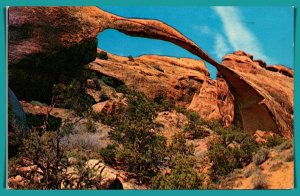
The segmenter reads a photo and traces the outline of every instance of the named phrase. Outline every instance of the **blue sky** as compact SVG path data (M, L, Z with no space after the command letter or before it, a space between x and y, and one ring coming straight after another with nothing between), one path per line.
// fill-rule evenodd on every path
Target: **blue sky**
M159 7L155 6L151 7L137 7L103 6L103 10L122 16L132 18L147 18L160 20L175 28L193 41L219 62L225 54L231 53L237 50L243 50L254 55L254 59L261 59L267 62L267 64L283 64L293 68L294 55L293 50L294 19L292 7ZM114 30L107 30L98 35L99 41L98 47L112 53L124 56L139 56L145 54L154 54L181 57L199 58L173 44L163 41L144 38L131 37ZM216 74L216 69L207 63L206 63L213 79Z

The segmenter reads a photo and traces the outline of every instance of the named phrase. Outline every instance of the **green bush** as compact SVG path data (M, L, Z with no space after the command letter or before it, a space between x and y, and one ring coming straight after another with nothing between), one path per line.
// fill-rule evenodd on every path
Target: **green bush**
M199 114L195 112L191 111L187 111L186 114L188 118L188 124L184 129L185 132L189 133L192 138L192 139L196 139L203 138L209 135L209 133L205 127L206 122L200 118Z
M258 150L258 145L250 134L243 132L238 129L234 127L228 128L218 128L218 134L220 135L220 139L215 141L209 147L208 152L208 156L211 162L213 163L211 173L212 178L217 179L221 176L223 176L229 173L238 168L242 168L252 162L252 154Z
M103 60L107 60L108 58L107 52L103 51L99 51L101 52L97 53L97 58L99 58Z
M276 134L274 136L270 136L266 138L267 140L266 145L269 149L270 148L281 145L283 143L287 140L286 139Z
M14 188L27 189L58 189L63 178L62 172L65 167L67 160L63 151L60 147L57 146L57 136L56 132L45 132L41 133L35 130L31 130L24 140L22 145L20 148L18 156L14 165L9 164L9 176L21 175L27 179L29 183L23 186L15 188L16 184L10 184L10 187ZM20 173L17 169L18 166L28 166L28 161L32 165L37 165L43 173L43 179L40 183L35 180L35 176L39 173L35 170L33 170L25 176L22 172ZM28 160L25 163L24 160Z
M101 102L105 101L110 99L110 98L107 94L103 93L102 93L100 97Z
M156 175L164 159L167 147L166 146L166 138L162 136L157 135L156 125L153 121L156 116L156 104L148 99L141 93L131 91L127 95L128 103L128 107L122 109L122 110L111 115L99 115L103 123L110 125L114 127L114 131L110 132L110 138L116 142L116 150L114 159L121 163L122 168L127 171L135 174L135 178L142 182L149 182L152 177ZM106 159L105 155L103 159ZM113 159L111 156L109 159Z
M91 133L95 133L97 129L96 130L96 126L92 118L90 117L88 117L86 125L86 131Z
M80 81L76 79L73 79L72 81L66 84L61 83L57 84L54 85L53 89L53 93L56 105L60 107L71 109L73 109L78 115L83 116L90 108L95 102L93 98L90 95L86 94L85 87L84 89L83 81Z
M111 165L115 164L116 150L117 152L116 145L112 144L108 145L107 147L100 149L100 154L105 162L106 163L110 165Z
M193 155L194 151L194 146L186 144L186 140L184 134L182 133L176 133L172 138L172 142L169 146L169 150L170 156L173 156L177 154L192 155Z
M40 127L44 125L45 117L47 115L36 115L28 113L26 113L26 118L28 126L32 128L36 128ZM48 120L48 130L50 131L54 131L58 129L61 125L62 121L61 118L59 118L49 115Z
M170 189L174 190L175 189L200 189L202 185L203 180L197 173L194 168L195 164L195 160L191 157L190 157L183 155L176 155L178 156L174 157L170 166L171 173L169 174L164 174L160 173L151 180L151 188L156 189Z
M277 147L278 150L281 151L293 148L293 141L285 141L285 142L278 146Z
M152 134L147 136L143 133L144 137L137 136L137 139L134 144L126 143L124 144L124 148L121 148L118 152L117 150L116 158L122 163L122 167L128 171L134 173L134 177L141 183L148 183L151 179L153 177L159 172L159 169L163 162L166 155L166 138Z

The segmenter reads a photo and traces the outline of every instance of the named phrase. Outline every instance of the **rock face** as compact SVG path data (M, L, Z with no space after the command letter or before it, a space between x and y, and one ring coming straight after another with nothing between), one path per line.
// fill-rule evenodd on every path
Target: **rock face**
M201 117L207 120L215 120L222 121L224 126L228 126L233 123L234 117L234 98L230 91L228 86L226 82L223 78L217 78L217 80L213 80L208 78L204 82L198 94L194 95L193 99L191 103L188 108L195 111L199 113Z
M261 130L277 132L287 137L292 137L293 133L293 79L280 74L269 71L263 68L264 64L259 61L253 61L253 57L241 51L224 57L222 64L218 63L193 42L176 30L160 21L139 19L127 19L103 11L95 7L10 7L8 19L9 23L8 58L10 74L9 85L18 97L22 98L30 93L31 99L46 100L50 98L46 96L54 83L59 80L64 80L70 76L76 74L78 69L95 59L97 42L96 35L106 29L114 29L131 36L144 37L169 41L191 52L216 67L224 79L228 84L235 99L235 119L240 121L243 128L250 131ZM29 87L33 90L28 93ZM30 76L25 74L30 72Z
M252 132L256 130L270 131L272 132L279 133L286 137L293 137L293 114L294 102L293 97L294 93L293 78L287 77L280 73L274 73L264 68L259 61L253 60L246 54L229 54L224 57L222 63L223 65L228 67L232 71L231 74L222 74L225 80L229 83L231 92L232 92L235 98L235 108L237 115L236 116L242 125L244 129Z
M96 55L97 39L98 34L106 29L115 29L128 35L152 38L170 41L176 44L181 45L185 48L195 47L197 46L173 28L159 21L138 19L127 19L103 11L96 7L9 7L8 22L9 26L8 31L9 36L8 45L9 85L20 99L26 98L28 100L36 99L42 101L50 101L49 93L53 84L59 81L64 81L77 74L80 69L85 65L95 59Z
M38 100L46 102L50 100L49 93L51 91L53 84L59 81L63 81L77 74L80 68L94 59L96 55L97 41L96 37L98 32L92 29L93 26L98 26L96 22L86 15L86 11L93 15L97 9L62 7L10 7L8 17L9 31L8 48L9 80L9 85L19 98L29 100Z
M102 60L98 58L93 62L89 64L89 69L97 72L103 75L111 77L116 79L130 88L144 93L149 98L154 100L165 99L170 99L175 101L179 105L185 106L191 102L193 96L200 88L203 82L208 77L208 72L203 61L184 58L180 58L151 55L146 55L131 59L115 55L108 53L108 60Z
M286 67L282 65L274 65L272 66L267 66L266 69L270 71L277 72L278 72L286 76L293 78L294 76L294 71L290 68Z

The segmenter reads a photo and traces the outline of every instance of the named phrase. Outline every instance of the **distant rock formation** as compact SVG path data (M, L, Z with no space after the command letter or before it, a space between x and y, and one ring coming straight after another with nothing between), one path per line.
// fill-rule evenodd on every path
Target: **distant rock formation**
M159 101L159 99L164 100L168 99L173 100L180 105L184 106L190 103L194 95L200 88L203 82L208 76L208 71L203 61L185 58L179 58L162 56L152 55L144 55L130 60L129 58L115 55L108 53L108 60L102 60L98 58L96 60L89 64L89 69L93 70L106 76L114 78L120 81L130 88L144 93L149 98L153 100L155 99Z
M27 99L49 99L47 95L56 81L63 81L77 73L79 69L96 58L97 35L106 29L114 29L131 36L144 37L169 41L193 53L216 67L223 78L228 84L235 101L235 119L240 121L243 128L253 132L257 130L271 131L279 133L287 137L293 137L293 78L266 70L263 63L259 61L253 61L253 57L241 51L224 57L222 64L218 63L192 41L173 28L160 21L140 19L128 19L108 13L96 7L10 7L8 17L9 27L8 52L9 74L9 85L21 99L27 95Z

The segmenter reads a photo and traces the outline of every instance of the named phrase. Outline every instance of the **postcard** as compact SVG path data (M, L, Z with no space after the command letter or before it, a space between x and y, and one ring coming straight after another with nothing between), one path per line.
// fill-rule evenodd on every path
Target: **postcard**
M7 189L134 189L193 190L216 189L294 189L294 11L292 7L176 7L93 6L87 7L7 7L8 88Z

